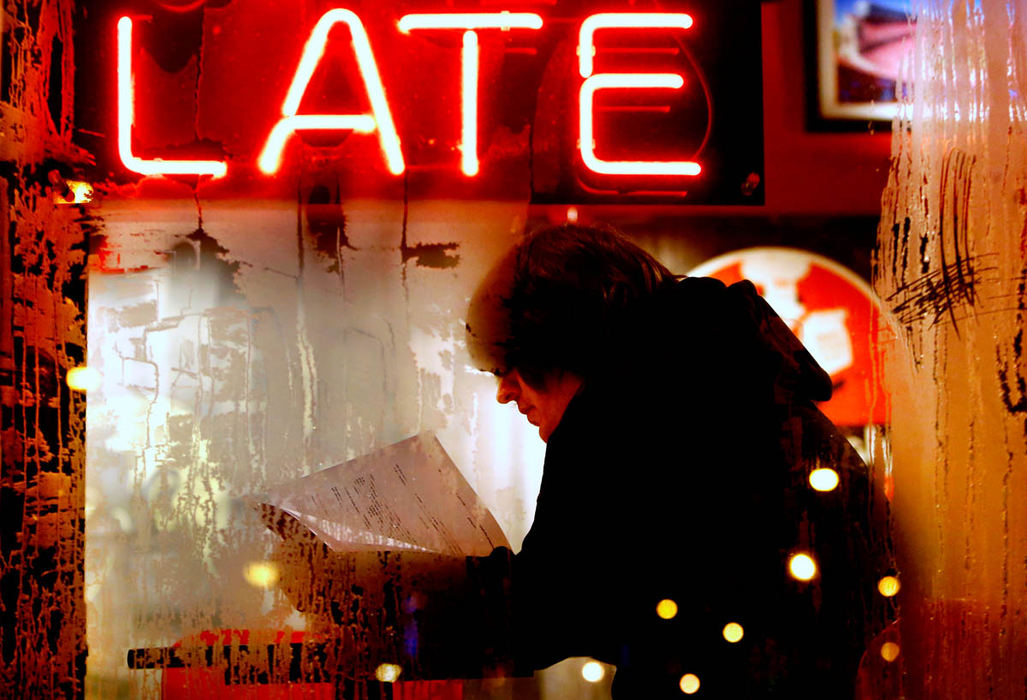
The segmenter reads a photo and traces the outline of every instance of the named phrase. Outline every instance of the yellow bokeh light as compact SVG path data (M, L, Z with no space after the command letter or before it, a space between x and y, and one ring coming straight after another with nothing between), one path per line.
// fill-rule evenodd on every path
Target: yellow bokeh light
M87 392L97 389L101 386L102 380L100 373L95 369L84 366L69 369L66 378L67 385L74 390Z
M254 587L269 588L275 585L279 578L279 572L277 566L270 562L258 561L247 564L243 573L245 580Z
M67 185L67 189L64 193L55 195L54 200L59 204L84 204L92 201L94 194L94 188L90 183L82 181L67 180L63 183Z
M808 581L814 578L817 573L817 567L815 561L808 554L802 553L793 555L790 559L788 566L791 576L796 579L804 581Z
M839 475L834 469L826 468L819 468L812 471L809 476L809 483L816 491L827 492L833 490L839 485Z
M893 597L900 591L900 583L897 577L893 576L884 576L878 583L878 590L881 595L885 597Z
M880 653L882 658L887 662L892 662L897 659L900 653L900 649L899 645L893 642L886 642L881 646Z
M602 680L605 675L605 670L599 662L592 660L590 660L583 665L581 671L582 677L587 681L591 683L596 683Z
M722 633L725 640L731 643L735 643L741 640L744 635L744 630L742 626L735 622L729 622L723 629Z
M678 611L678 607L675 601L668 599L664 599L659 602L656 607L657 615L661 618L667 620L674 618Z
M402 667L396 664L386 663L382 663L375 669L375 676L378 681L390 683L395 682L399 677L402 671Z
M700 679L694 674L685 674L680 681L680 688L683 693L688 694L693 694L697 692L700 686Z

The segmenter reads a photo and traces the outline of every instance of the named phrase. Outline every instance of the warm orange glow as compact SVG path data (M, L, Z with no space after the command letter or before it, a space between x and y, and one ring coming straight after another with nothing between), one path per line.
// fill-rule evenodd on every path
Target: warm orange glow
M67 386L74 390L87 392L97 389L102 385L102 378L99 372L95 369L84 366L69 369L66 379Z
M682 692L686 694L694 694L699 690L700 684L699 678L694 674L686 674L681 678L679 686Z
M678 607L675 601L668 599L664 599L659 602L656 607L657 615L661 618L667 620L674 618L678 611Z
M68 189L67 193L71 196L59 194L55 195L55 202L59 204L84 204L92 201L94 194L94 188L90 183L82 181L68 180L64 182Z
M893 642L886 642L881 646L880 653L881 657L887 662L892 662L897 659L900 653L900 646Z
M897 577L893 576L885 576L878 581L878 590L881 595L885 597L894 597L899 591L901 586Z
M817 566L812 557L804 553L800 553L792 556L789 561L788 566L791 576L796 579L803 581L808 581L814 578L817 573Z
M742 626L735 622L729 622L723 629L722 634L725 640L731 643L736 643L742 639L744 635L744 630Z
M296 129L317 129L328 130L351 129L363 132L377 130L381 148L390 172L397 175L404 173L405 167L398 136L372 49L360 18L350 10L338 8L326 12L315 26L306 44L294 77L282 106L282 119L272 128L267 142L258 160L258 167L268 175L279 170L284 144ZM330 28L341 23L349 27L351 41L365 89L371 104L371 115L302 115L297 122L297 111L314 72L323 56Z
M809 483L816 491L827 492L833 490L839 485L839 475L834 469L826 468L819 468L812 471L809 476Z
M403 16L397 25L404 34L416 29L464 29L461 59L461 99L462 105L461 128L461 168L466 176L478 175L480 167L478 156L478 97L480 54L479 38L475 29L500 29L506 31L513 29L539 29L542 25L541 16L531 13L512 13L506 11L495 13L412 14Z
M607 73L590 76L582 84L579 95L579 150L586 166L595 173L617 175L675 175L696 176L702 171L699 163L688 161L607 161L599 159L595 154L593 105L595 92L605 89L680 89L683 85L683 78L677 74L642 73L638 74L617 74Z
M583 665L581 670L582 676L585 680L591 683L596 683L602 680L605 675L605 670L599 662L592 660L590 660Z
M400 677L402 671L402 667L396 664L382 663L375 669L375 676L378 681L391 683L394 682Z
M222 161L198 160L164 160L160 159L144 160L133 155L132 146L132 131L134 123L134 77L132 71L132 19L126 16L120 18L117 24L117 95L118 141L119 155L125 167L132 171L145 175L207 175L215 177L223 177L227 171L227 164Z
M275 585L279 578L279 571L276 565L270 562L262 561L258 561L247 564L243 572L245 580L252 586L262 588L269 588Z
M588 16L580 26L578 50L580 75L583 79L592 76L595 51L594 34L598 29L682 29L686 30L692 27L693 21L690 15L682 13L602 13Z

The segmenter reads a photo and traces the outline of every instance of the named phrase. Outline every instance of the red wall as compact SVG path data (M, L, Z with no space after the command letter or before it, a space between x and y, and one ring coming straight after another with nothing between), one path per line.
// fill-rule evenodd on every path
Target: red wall
M806 107L806 85L816 77L807 75L809 66L805 63L804 13L811 9L811 4L800 0L781 0L763 3L763 41L766 202L764 209L767 214L879 214L880 196L887 177L890 148L890 132L887 127L872 134L866 126L859 131L844 133L810 132L807 126Z

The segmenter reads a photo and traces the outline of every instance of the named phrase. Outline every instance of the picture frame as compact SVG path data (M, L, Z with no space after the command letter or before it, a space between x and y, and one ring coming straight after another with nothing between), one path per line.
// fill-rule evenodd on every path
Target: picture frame
M869 125L887 126L895 116L902 89L900 71L912 50L915 25L910 0L808 0L807 26L810 84L808 102L811 130L864 130Z

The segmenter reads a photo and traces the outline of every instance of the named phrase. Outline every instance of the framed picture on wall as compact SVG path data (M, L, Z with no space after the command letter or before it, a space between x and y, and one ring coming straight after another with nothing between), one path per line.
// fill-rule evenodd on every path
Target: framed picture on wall
M890 122L895 115L897 100L901 97L900 70L912 52L915 19L911 12L911 0L809 0L808 21L811 51L811 73L816 79L810 90L810 122L813 129L865 129L867 122Z

